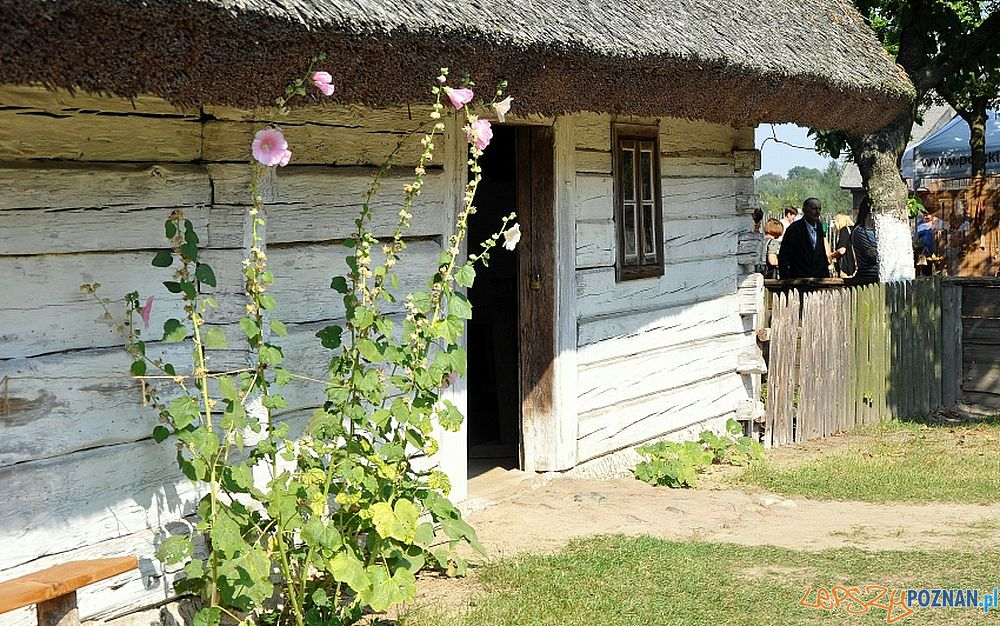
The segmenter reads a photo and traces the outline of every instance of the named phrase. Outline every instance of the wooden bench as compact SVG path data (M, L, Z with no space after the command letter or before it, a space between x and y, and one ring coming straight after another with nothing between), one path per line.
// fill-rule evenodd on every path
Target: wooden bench
M0 583L0 614L31 605L36 605L38 626L76 626L80 625L76 591L85 586L117 575L138 568L138 561L135 556L69 562Z

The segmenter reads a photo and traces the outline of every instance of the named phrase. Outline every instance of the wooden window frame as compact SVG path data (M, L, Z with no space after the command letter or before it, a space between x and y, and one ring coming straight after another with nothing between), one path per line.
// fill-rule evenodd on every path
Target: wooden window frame
M663 224L659 148L659 127L655 125L612 123L612 154L615 219L615 230L617 246L616 278L619 282L629 280L664 276L664 264ZM623 145L629 142L652 142L652 188L654 212L653 243L653 253L644 253L645 233L645 212L642 207L643 203L639 155L641 151L640 147L633 148L636 155L633 159L633 183L636 196L633 200L635 214L636 242L636 260L626 260L625 232L625 217L624 178L622 170L622 159Z

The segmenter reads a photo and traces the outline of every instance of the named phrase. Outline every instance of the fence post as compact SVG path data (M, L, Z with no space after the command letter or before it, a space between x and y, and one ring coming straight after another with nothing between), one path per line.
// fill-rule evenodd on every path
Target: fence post
M944 408L955 408L961 399L961 385L963 365L962 348L962 284L957 282L946 281L942 284L941 299L941 334L942 356L941 360L942 370L941 378L942 386L942 404Z

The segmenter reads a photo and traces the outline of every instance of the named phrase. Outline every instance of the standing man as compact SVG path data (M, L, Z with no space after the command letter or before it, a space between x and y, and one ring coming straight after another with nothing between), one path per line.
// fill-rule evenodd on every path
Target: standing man
M783 279L806 278L830 278L828 245L820 218L821 204L819 199L812 197L803 202L803 219L792 222L785 230L779 253L780 274Z

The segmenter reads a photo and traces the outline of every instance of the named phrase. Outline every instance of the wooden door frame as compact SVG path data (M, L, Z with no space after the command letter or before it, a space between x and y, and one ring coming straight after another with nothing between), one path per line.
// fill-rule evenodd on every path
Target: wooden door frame
M517 196L522 236L518 257L518 299L520 410L520 465L526 471L556 471L575 466L577 453L576 375L575 210L572 200L575 172L566 154L575 152L571 124L558 122L552 126L520 126L516 128Z

